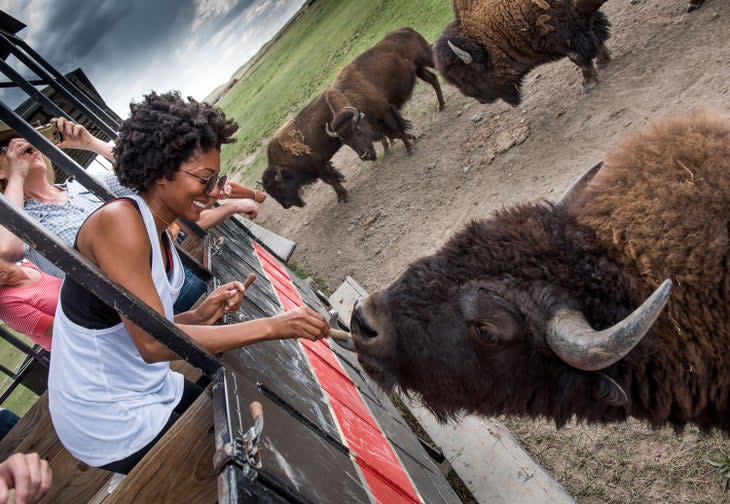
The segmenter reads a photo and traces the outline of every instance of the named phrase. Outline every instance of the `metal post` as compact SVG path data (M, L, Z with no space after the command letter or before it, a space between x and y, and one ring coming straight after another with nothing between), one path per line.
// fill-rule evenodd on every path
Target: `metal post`
M0 326L0 337L1 337L26 354L32 357L46 367L49 367L49 360L47 356L42 354L43 350L42 348L37 351L12 334L4 328Z

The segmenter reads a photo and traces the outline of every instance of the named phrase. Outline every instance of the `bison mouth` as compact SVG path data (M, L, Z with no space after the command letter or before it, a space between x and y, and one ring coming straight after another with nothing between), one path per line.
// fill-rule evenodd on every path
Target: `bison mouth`
M378 333L370 324L362 308L363 303L362 298L356 302L352 314L350 327L354 337L356 335L358 339L367 340L377 337Z
M358 361L368 375L384 389L389 390L393 389L397 381L387 364L389 360L387 346L383 336L374 328L365 312L363 298L356 302L351 316L350 327L352 338L358 357Z

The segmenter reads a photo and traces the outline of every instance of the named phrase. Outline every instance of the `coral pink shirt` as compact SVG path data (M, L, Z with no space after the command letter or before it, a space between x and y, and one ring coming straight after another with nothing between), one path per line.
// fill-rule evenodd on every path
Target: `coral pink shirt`
M46 350L51 351L51 338L45 335L46 331L52 324L58 301L60 288L62 280L43 272L34 263L25 261L21 266L33 268L41 273L41 277L35 284L24 287L0 287L0 318L10 327L16 331L26 334L36 343L40 345Z

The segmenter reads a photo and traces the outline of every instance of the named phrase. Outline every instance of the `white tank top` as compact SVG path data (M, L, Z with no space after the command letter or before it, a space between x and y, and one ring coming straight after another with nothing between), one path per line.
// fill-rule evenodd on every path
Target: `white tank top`
M148 364L144 361L122 323L103 329L90 329L77 325L66 317L59 302L54 321L48 389L49 408L55 430L64 446L79 460L96 467L123 459L140 450L157 436L168 420L172 411L182 397L184 376L169 370L169 362ZM152 250L151 274L164 308L165 318L173 320L173 304L184 281L184 274L181 262L175 248L170 244L172 255L172 272L170 280L166 273L152 214L143 199L137 195L132 195L137 202L147 230Z

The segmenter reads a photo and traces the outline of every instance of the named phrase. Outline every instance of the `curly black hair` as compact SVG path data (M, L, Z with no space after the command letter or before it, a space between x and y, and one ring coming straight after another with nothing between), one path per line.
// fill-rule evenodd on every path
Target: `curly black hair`
M122 123L114 151L115 162L114 169L121 184L137 191L143 191L151 187L155 181L163 177L172 180L182 164L188 160L199 150L204 152L213 149L220 150L222 144L236 142L232 136L238 127L236 122L227 118L221 110L206 103L198 102L189 96L185 101L177 90L162 94L152 93L145 96L141 103L130 104L131 116Z

